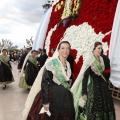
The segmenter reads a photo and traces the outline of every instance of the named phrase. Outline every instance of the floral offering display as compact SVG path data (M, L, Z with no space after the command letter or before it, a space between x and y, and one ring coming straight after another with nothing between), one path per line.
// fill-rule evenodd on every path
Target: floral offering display
M107 53L108 55L112 27L115 13L118 0L102 0L104 1L98 0L91 0L93 1L87 0L59 0L53 7L47 32L44 46L47 50L47 53L51 56L50 52L52 48L56 48L59 42L63 40L66 40L70 42L71 46L71 53L73 56L75 60L74 65L74 70L73 74L74 78L76 78L79 72L85 58L85 55L89 49L91 45L92 44L96 41L101 41L103 45L103 49L106 55ZM67 27L62 26L64 25L59 25L59 22L69 17L72 18L70 22Z

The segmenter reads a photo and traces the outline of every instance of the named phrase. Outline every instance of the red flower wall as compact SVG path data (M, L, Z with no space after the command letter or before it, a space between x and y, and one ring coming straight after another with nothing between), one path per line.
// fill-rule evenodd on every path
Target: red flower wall
M117 4L118 0L110 0L112 1L106 0L91 0L93 1L87 0L82 0L81 5L79 10L79 14L77 19L73 20L69 25L68 27L72 25L79 25L85 22L86 22L93 27L96 33L102 32L104 34L112 30L113 21ZM52 48L56 48L56 47L64 33L66 29L62 26L59 26L56 31L54 31L51 37L50 51ZM56 6L56 4L53 8L50 19L46 36L50 30L52 28L61 21L60 20L64 7L63 9L63 7L59 10L57 12L53 12ZM79 72L82 65L82 55L79 59L79 62L74 64L74 70L73 75L74 73L74 78L76 78ZM110 34L103 38L103 42L107 42L109 46L110 42L110 38L111 34ZM71 52L75 59L77 51L75 50L71 50ZM64 0L61 0L57 3L59 3ZM49 54L50 56L50 53Z

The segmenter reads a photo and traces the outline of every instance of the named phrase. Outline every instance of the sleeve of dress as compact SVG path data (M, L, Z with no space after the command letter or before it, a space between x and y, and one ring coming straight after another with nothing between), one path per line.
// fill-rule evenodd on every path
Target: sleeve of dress
M84 76L82 82L82 95L87 95L87 88L88 78L90 74L90 67L85 71Z
M43 73L41 86L42 98L42 102L44 105L49 103L49 93L51 82L52 84L53 75L51 71L49 71L45 68Z
M109 81L110 75L110 71L111 73L110 68L110 61L108 57L107 59L106 62L107 60L105 67L105 71L104 69L103 75L107 81Z
M109 81L110 75L110 74L109 70L105 70L105 72L103 72L103 75L107 82ZM107 72L106 73L106 71L107 71Z
M27 62L26 62L24 67L23 70L25 70L28 63L28 59Z

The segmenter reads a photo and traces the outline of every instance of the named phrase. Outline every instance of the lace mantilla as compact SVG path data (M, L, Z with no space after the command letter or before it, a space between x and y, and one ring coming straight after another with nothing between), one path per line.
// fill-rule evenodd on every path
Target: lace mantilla
M92 62L91 68L94 73L99 76L100 76L100 74ZM102 57L100 55L100 63L102 66L103 72L105 68L104 62Z
M54 67L52 63L52 60L50 61L46 64L46 68L47 70L52 72L53 74L53 80L56 84L60 85L61 83L59 81L56 76ZM69 62L66 61L67 68L67 72L66 73L65 69L59 59L56 59L60 62L61 66L62 72L64 76L66 81L69 81L70 75L71 77L71 70Z

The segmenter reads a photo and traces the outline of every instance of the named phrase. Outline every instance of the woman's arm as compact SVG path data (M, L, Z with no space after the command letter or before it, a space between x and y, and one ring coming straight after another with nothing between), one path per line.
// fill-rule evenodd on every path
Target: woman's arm
M45 105L49 104L49 91L51 82L53 78L53 75L51 71L49 71L45 68L43 73L41 87L42 97L42 101L43 105Z
M111 72L110 69L110 60L106 55L102 54L101 56L102 56L104 62L105 68L104 72L103 70L103 75L107 81L109 81L110 73Z
M84 76L82 82L82 93L83 99L87 100L87 88L88 78L90 74L90 67L85 71Z

